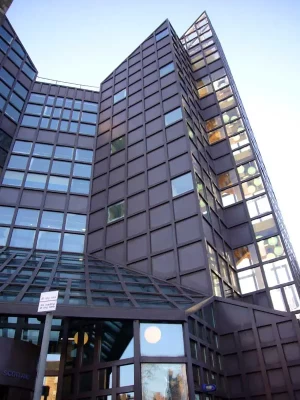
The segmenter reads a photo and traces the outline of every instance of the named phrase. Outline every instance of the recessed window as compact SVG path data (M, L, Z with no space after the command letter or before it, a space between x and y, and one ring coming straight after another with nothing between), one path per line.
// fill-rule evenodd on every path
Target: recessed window
M69 120L71 113L72 112L68 109L64 109L62 117L64 119Z
M9 165L8 163L8 168L16 169L20 169L22 170L26 169L27 161L28 161L28 157L27 157L12 155L10 158Z
M206 56L206 60L207 64L209 64L219 59L220 57L219 53L217 52L216 52L212 54L207 57Z
M65 192L68 190L69 180L68 178L58 177L54 176L50 176L50 177L48 185L48 190L61 191Z
M73 111L71 115L71 120L75 121L79 121L80 112L78 111Z
M60 158L65 159L72 160L73 156L73 149L68 147L56 146L54 157L56 158Z
M69 133L77 133L78 129L78 123L76 122L71 122L70 125L69 129Z
M50 125L50 129L53 130L57 130L58 128L59 120L57 119L52 119Z
M98 105L97 103L93 103L84 101L83 104L83 111L88 111L90 112L97 113L98 109Z
M35 234L35 230L23 229L13 229L12 236L10 242L10 246L13 247L32 248Z
M28 173L26 179L25 183L25 187L27 187L39 189L43 189L45 188L46 180L47 176L38 174Z
M37 245L37 249L50 250L58 250L59 248L61 234L57 232L40 231L38 237Z
M125 148L125 136L123 136L111 142L111 154L112 154Z
M33 155L37 155L47 157L51 157L53 149L53 147L52 145L42 144L35 144L34 148Z
M76 110L80 110L81 108L81 104L82 104L81 100L76 100L75 99L73 108Z
M92 162L93 156L93 151L80 149L76 149L76 153L75 158L76 161L91 162Z
M30 96L29 100L31 103L44 104L46 95L36 94L38 93L32 93Z
M225 207L235 203L242 200L242 198L241 191L239 186L236 186L228 188L225 190L221 191L221 193L222 205Z
M48 172L50 163L50 160L39 158L32 157L30 163L29 170L41 172Z
M71 170L71 163L69 162L62 161L58 161L54 160L52 164L51 173L63 175L68 175L69 177Z
M165 121L165 126L169 126L169 125L182 119L182 111L180 107L164 115Z
M203 87L199 89L198 90L198 94L200 98L206 97L207 96L213 92L213 89L211 84L208 85Z
M64 214L62 213L46 211L43 211L42 216L41 222L40 226L44 228L55 229L62 229L63 220Z
M126 89L124 89L118 92L114 95L114 99L113 100L114 104L126 98Z
M247 267L258 263L258 258L254 243L249 245L238 248L234 250L234 256L237 270L238 269L239 269Z
M96 123L97 117L97 115L95 114L90 113L86 112L82 112L82 114L81 118L82 122L92 123Z
M4 51L3 52L3 53L7 53L7 52L9 48L9 47L0 37L0 50Z
M260 239L260 238L273 235L277 233L277 227L274 219L272 214L270 214L270 215L252 220L252 224L254 231L256 239Z
M110 222L117 220L124 217L125 209L124 201L115 204L108 207L108 216L107 221Z
M22 120L22 124L21 125L30 127L34 127L34 128L38 126L39 118L39 117L30 116L26 115L25 114Z
M0 246L5 246L7 241L7 239L9 232L10 228L0 227Z
M95 125L91 125L83 123L80 123L79 133L84 135L88 135L93 136L95 135L96 128Z
M90 178L91 174L91 165L89 165L76 163L74 164L73 175L88 178Z
M247 206L250 217L251 218L253 218L266 213L271 212L271 209L269 201L267 195L263 195L247 201Z
M54 102L55 98L52 96L48 96L46 103L48 105L52 105L50 106L54 105Z
M222 125L221 117L219 116L217 116L211 119L206 121L206 130L209 131L210 131Z
M40 126L40 128L47 129L49 125L50 119L51 118L42 118Z
M65 251L77 253L82 253L84 249L84 240L85 236L76 234L65 233L64 235L63 246L63 251Z
M245 271L239 272L238 275L241 290L242 294L243 294L259 290L265 288L265 286L262 275L260 267L256 267Z
M162 77L174 71L174 63L172 62L159 69L160 78L161 77Z
M166 29L162 31L157 34L156 34L155 38L156 36L156 41L158 41L162 39L167 36L168 36L168 30L166 27Z
M218 185L220 189L222 189L228 186L236 184L238 181L236 173L234 169L227 171L219 175L218 176Z
M269 287L272 287L281 284L287 283L292 281L293 279L289 265L287 259L282 259L284 260L280 260L265 264L263 266L267 281Z
M71 192L76 193L84 194L88 194L89 192L89 188L90 182L86 180L76 179L72 179L71 186Z
M64 102L64 98L62 97L57 97L55 105L58 107L62 107Z
M41 115L42 111L42 106L34 104L28 104L26 108L25 112L29 114Z
M171 181L172 189L172 193L173 197L189 191L194 189L193 181L191 172L186 174L172 180Z
M23 180L24 174L25 173L20 172L10 171L6 171L2 183L5 185L17 186L21 186Z
M68 122L66 121L61 121L60 126L60 130L63 131L67 131L68 129Z
M86 216L82 215L74 214L69 214L68 212L67 216L65 229L68 230L76 231L81 232L85 232L86 230Z
M38 218L39 214L39 211L35 210L27 209L19 209L17 215L15 223L17 225L27 226L32 227L36 227L37 225Z
M0 206L0 223L3 224L11 224L13 215L15 209L11 207Z

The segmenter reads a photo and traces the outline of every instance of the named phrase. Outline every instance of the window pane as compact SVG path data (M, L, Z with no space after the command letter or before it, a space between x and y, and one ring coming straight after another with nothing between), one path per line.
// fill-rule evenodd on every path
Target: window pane
M165 125L167 126L182 119L182 112L181 108L178 108L164 115L165 121Z
M81 164L75 163L74 166L73 175L78 176L89 178L90 178L91 174L91 165Z
M156 41L158 41L167 36L168 36L168 30L166 27L166 29L162 31L157 34L156 35Z
M72 179L71 186L71 192L75 193L88 194L89 192L89 188L90 182L86 180L74 179Z
M160 72L160 77L162 77L168 74L169 73L174 71L174 63L172 62L170 63L165 66L161 68L160 67L159 74Z
M96 129L95 125L90 125L82 123L80 125L79 132L80 134L94 136L95 134Z
M21 186L23 180L24 174L24 173L12 171L6 171L3 180L3 184L7 185L16 186Z
M13 215L14 213L15 208L10 207L0 206L0 223L3 224L11 224Z
M79 121L79 117L80 115L79 111L73 111L71 115L71 120L78 121Z
M49 182L48 185L48 190L61 191L66 192L68 189L69 179L67 178L58 177L54 176L50 176Z
M258 242L259 251L263 262L266 261L274 259L285 255L284 249L281 241L280 236L275 236L268 239L264 240Z
M33 93L30 96L29 101L35 103L40 104L44 104L45 100L45 97L47 96L44 95Z
M0 34L3 39L9 44L11 44L13 40L13 38L9 32L2 26L0 26Z
M246 146L239 150L234 151L233 154L235 161L237 164L242 163L249 160L250 159L254 158L254 156L250 146Z
M283 288L286 296L290 311L295 311L300 309L300 301L298 293L295 285L290 285Z
M259 172L256 162L254 160L239 166L237 169L240 179L243 180L250 178L260 173Z
M14 77L3 68L1 68L0 71L0 78L10 86L12 86L12 85L14 81Z
M21 126L22 125L30 127L34 127L34 128L38 126L39 118L40 117L37 117L25 115L22 120Z
M242 200L242 198L241 191L239 186L236 186L229 188L221 192L222 203L224 207L228 206Z
M41 227L53 229L62 229L63 220L64 214L62 213L55 212L43 211L41 222Z
M108 207L108 222L111 222L124 217L125 208L124 205L124 201L121 202Z
M152 322L154 323L140 323L140 337L141 355L150 357L159 356L173 357L184 356L183 332L181 324L170 324L158 323Z
M206 121L206 127L207 131L210 131L222 125L221 117L219 116L217 116L211 119Z
M20 156L12 155L8 164L8 168L16 169L20 169L22 170L26 169L27 161L28 161L28 157L24 157Z
M8 96L10 92L10 88L2 82L1 81L0 89L0 93L4 98L8 98Z
M179 400L184 399L188 399L188 390L185 364L178 364L172 363L168 364L164 363L156 364L141 364L142 390L143 396L143 400L166 399L166 393L169 399Z
M211 82L210 76L208 75L207 75L196 82L197 88L198 89L199 89L204 86L205 86Z
M220 101L227 98L227 97L232 95L233 94L232 90L230 86L227 86L227 87L216 92L217 100ZM226 104L224 104L222 104L222 110L223 110L229 107L226 107L224 109L224 105L226 106ZM221 108L221 103L220 106ZM222 103L224 103L223 101ZM228 102L227 104L228 105Z
M225 132L223 127L216 129L208 134L208 139L210 144L213 144L225 138L226 137Z
M253 218L262 214L269 212L271 212L271 209L269 201L267 197L267 195L264 195L248 201L247 202L247 206L250 217L251 218Z
M10 246L15 247L17 247L32 248L35 234L35 230L21 229L13 229L12 237L11 238L10 242Z
M227 76L225 76L213 82L213 84L215 91L217 91L227 86L229 83Z
M30 163L29 169L35 171L44 172L48 172L50 163L50 160L43 159L32 157Z
M47 106L44 108L43 115L49 117L50 117L52 113L53 107Z
M25 209L19 209L17 215L15 223L16 225L20 225L27 226L36 227L37 225L38 218L39 214L39 211L35 210Z
M246 199L265 192L264 186L260 176L256 178L246 182L242 183L242 188Z
M93 152L89 150L77 149L76 152L75 160L80 161L92 162L93 154Z
M20 112L18 111L13 107L9 104L8 104L6 108L5 113L6 114L10 117L15 121L18 122L20 116Z
M76 122L71 122L70 125L69 132L73 133L77 133L78 129L78 123Z
M52 232L40 231L38 236L37 247L38 249L53 250L58 250L60 241L61 234L56 232Z
M238 248L234 250L234 256L237 270L238 269L243 268L258 263L258 258L256 250L254 244L249 244L249 245Z
M125 97L126 99L126 89L123 89L123 90L119 92L114 95L114 104L124 99Z
M9 232L10 228L0 227L0 246L5 246L7 241L7 239Z
M283 260L276 261L263 265L268 285L270 287L289 282L291 282L293 279L287 259L283 259Z
M211 275L212 273L213 290L215 296L222 297L222 294L220 280L218 276L214 273L212 271Z
M81 120L84 122L91 123L96 123L97 117L97 115L95 114L84 112L82 112Z
M119 377L117 378L119 378L118 382L120 387L134 385L134 364L129 364L131 365L126 365L118 367Z
M240 114L238 108L234 108L234 109L228 111L222 114L223 120L225 124L231 122L231 123L236 120L240 117Z
M25 187L29 187L34 188L43 189L45 186L47 176L45 175L41 175L29 173L28 172L25 183Z
M23 64L22 70L32 81L35 78L36 74L32 68L27 64L25 64L27 63Z
M188 191L194 189L194 187L191 173L188 173L172 180L171 181L172 189L172 193L173 197L179 195Z
M20 112L24 104L24 101L18 96L14 93L12 93L10 99L10 101L14 107L16 107Z
M270 293L274 309L276 310L283 311L287 311L286 308L283 298L282 293L280 288L278 289L274 289L270 291Z
M50 125L50 129L53 130L57 130L58 126L59 120L56 119L52 119Z
M69 120L71 113L72 112L68 109L64 109L62 117L64 119Z
M35 144L33 153L34 155L38 155L47 157L51 157L52 153L53 147L52 145L40 144Z
M82 215L74 214L69 214L68 212L67 216L65 229L68 230L70 230L84 232L86 231L86 216Z
M53 173L63 175L70 175L71 167L71 162L57 161L54 160L52 166L51 173Z
M16 82L14 89L15 92L24 99L26 98L28 91L25 87L18 82Z
M204 59L201 60L193 64L192 65L192 70L195 71L199 69L204 67L206 65Z
M238 182L237 176L235 170L231 170L218 175L218 185L221 189L225 187L229 186Z
M238 273L238 275L241 291L242 294L252 292L257 290L262 289L265 287L260 267L256 267L249 270L243 271Z
M82 253L84 249L84 235L80 235L74 234L65 233L64 236L63 247L63 251L67 251L77 253Z
M125 136L123 136L111 142L111 154L115 153L116 152L125 148Z
M273 235L277 233L277 227L274 219L272 214L270 214L270 215L252 220L252 224L256 238L256 239L260 239L260 238Z
M83 109L84 111L88 111L92 112L97 113L98 109L98 105L97 103L93 103L85 101L83 103Z
M219 59L220 57L219 53L217 52L214 53L210 55L211 56L206 57L206 61L208 65L209 64Z
M67 159L72 160L73 156L73 149L68 147L56 146L55 153L54 157L57 158Z
M23 59L25 55L25 53L23 49L19 43L15 40L12 45L12 46Z
M237 135L230 137L229 142L230 140L230 145L232 150L242 147L250 142L247 135L245 131Z
M60 126L60 130L63 131L67 131L68 129L68 122L66 121L61 121Z
M212 85L210 84L206 86L199 89L198 90L199 97L202 98L212 93L213 91Z
M41 122L40 127L44 129L47 129L49 125L50 118L42 118Z

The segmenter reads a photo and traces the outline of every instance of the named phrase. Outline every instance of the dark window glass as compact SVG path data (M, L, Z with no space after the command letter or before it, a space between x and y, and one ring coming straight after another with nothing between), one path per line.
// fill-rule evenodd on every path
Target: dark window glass
M32 93L30 96L29 101L35 103L40 104L44 104L46 95L36 94L38 93Z
M21 126L22 125L30 127L34 127L34 128L38 126L39 117L37 117L25 115L23 118Z
M13 40L13 38L9 32L2 26L0 26L0 36L9 44L11 44Z
M5 110L5 114L6 114L15 121L18 122L20 116L20 112L15 109L14 107L9 104L8 104Z
M90 125L82 123L80 125L79 133L85 135L89 135L94 136L95 134L95 125Z
M98 104L96 103L92 103L84 101L83 104L83 109L84 111L88 111L92 112L97 113L98 108Z
M12 138L7 134L4 131L0 130L0 145L3 149L8 150L9 150L12 140Z
M36 143L38 144L35 144L33 153L34 155L38 155L47 157L51 157L53 149L53 147L52 145L42 144Z
M156 41L158 41L167 36L168 36L168 30L166 27L166 29L162 31L157 34L156 35Z
M5 105L5 101L0 95L0 110L4 110L3 109Z
M71 164L70 162L58 161L53 161L51 172L52 173L64 175L70 175L71 168Z
M41 115L42 111L42 106L33 104L28 104L26 108L25 112L30 114Z
M22 68L22 70L32 81L35 78L36 74L36 72L26 63L25 63Z
M12 45L12 47L23 59L25 55L25 53L23 49L19 43L15 40Z
M1 68L0 71L0 78L10 86L12 86L12 85L14 81L14 77L3 68Z
M69 147L56 146L55 153L54 157L57 158L67 159L71 160L73 157L73 149Z
M90 113L86 112L82 112L82 115L81 120L84 122L92 123L96 123L97 115L95 114Z
M30 163L29 169L33 171L44 172L48 172L50 163L50 160L38 158L32 157Z
M92 162L93 154L93 152L89 150L77 149L75 158L77 161L81 161Z
M14 93L13 92L10 98L10 101L17 109L21 111L22 108L24 104L24 101L18 96Z
M124 201L115 204L108 207L108 215L107 222L111 222L119 219L124 217L125 210Z
M112 154L125 148L125 136L123 136L111 142L111 154Z
M8 54L8 58L10 58L10 60L14 62L18 67L20 67L22 63L22 59L19 57L15 51L11 49L9 53Z
M126 89L124 89L120 91L114 95L114 104L124 99L125 97L126 99Z

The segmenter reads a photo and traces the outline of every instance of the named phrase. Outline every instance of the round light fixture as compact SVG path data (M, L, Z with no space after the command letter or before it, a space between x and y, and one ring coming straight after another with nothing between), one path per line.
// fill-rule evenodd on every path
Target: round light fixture
M258 187L259 186L263 183L262 182L261 178L258 178L254 179L254 185Z
M249 185L247 189L247 191L250 195L251 194L255 193L256 189L254 185Z
M275 255L272 253L268 253L266 257L266 260L271 260L275 258Z
M229 122L230 118L226 113L225 115L224 113L223 118L225 124Z
M283 247L279 246L276 246L274 249L274 254L275 252L276 256L279 256L283 254L283 251L284 253Z
M242 165L237 168L239 169L237 169L239 174L243 174L245 170L245 167Z
M268 244L271 246L275 246L278 242L278 241L277 237L272 237L268 239Z
M254 175L256 172L256 168L252 166L250 166L247 171L249 175Z
M144 336L147 342L151 344L155 344L161 340L161 335L162 337L161 330L156 326L151 326L147 328L144 333Z

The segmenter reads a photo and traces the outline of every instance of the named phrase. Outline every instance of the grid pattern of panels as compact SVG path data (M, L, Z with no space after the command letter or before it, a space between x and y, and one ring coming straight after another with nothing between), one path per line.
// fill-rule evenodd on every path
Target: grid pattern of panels
M148 275L136 272L114 264L83 255L48 253L28 251L19 251L7 248L0 253L1 268L0 277L0 302L38 303L41 292L52 290L59 290L58 304L68 305L110 307L128 307L170 309L186 309L204 299L202 294L175 284L171 284Z

